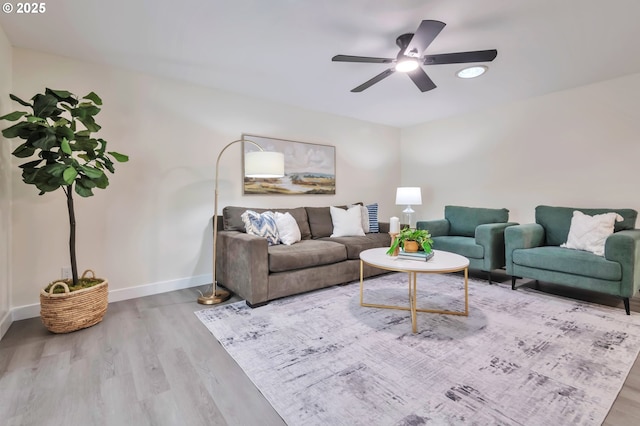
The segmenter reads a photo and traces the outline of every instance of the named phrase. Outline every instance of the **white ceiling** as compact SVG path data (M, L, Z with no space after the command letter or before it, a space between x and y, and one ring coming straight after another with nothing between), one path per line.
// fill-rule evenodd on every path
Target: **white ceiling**
M399 127L403 127L499 104L640 72L640 0L393 0L50 0L45 2L47 11L40 15L0 14L0 23L12 45L164 76L300 107ZM463 65L457 64L424 67L438 88L422 94L406 75L396 73L361 93L350 93L352 89L390 66L382 64L333 63L330 59L336 54L384 57L395 57L398 51L395 40L399 34L415 31L422 19L440 20L448 24L425 52L431 54L496 48L498 55L485 75L475 80L461 80L454 75Z

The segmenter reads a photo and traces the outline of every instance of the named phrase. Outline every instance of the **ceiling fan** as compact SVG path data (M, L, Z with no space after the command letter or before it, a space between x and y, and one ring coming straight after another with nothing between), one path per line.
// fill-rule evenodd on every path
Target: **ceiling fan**
M361 92L397 71L407 73L420 91L425 92L436 88L435 84L420 66L420 62L425 65L434 65L458 63L483 62L492 61L497 55L497 49L429 55L421 55L447 24L434 20L423 20L414 34L409 33L400 35L396 40L396 44L401 48L395 59L344 55L336 55L331 60L337 62L380 63L395 64L391 67L350 91L353 92Z

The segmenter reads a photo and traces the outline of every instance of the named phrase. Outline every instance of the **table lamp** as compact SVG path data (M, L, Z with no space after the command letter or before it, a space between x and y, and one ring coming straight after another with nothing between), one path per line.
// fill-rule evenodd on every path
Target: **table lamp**
M407 224L410 228L414 228L413 215L415 212L410 205L422 205L421 191L421 187L398 187L396 194L396 205L406 205L406 207L402 213L402 223Z

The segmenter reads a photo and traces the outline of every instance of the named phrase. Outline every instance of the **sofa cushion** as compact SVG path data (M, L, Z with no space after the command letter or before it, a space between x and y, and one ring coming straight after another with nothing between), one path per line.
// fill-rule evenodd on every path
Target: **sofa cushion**
M370 233L363 236L338 237L328 238L324 238L320 241L330 241L338 243L346 247L347 255L348 259L359 259L360 253L364 250L381 247L389 247L391 243L390 237L388 233Z
M508 221L509 214L509 210L504 208L500 209L482 208L455 206L449 205L445 207L445 218L450 222L449 235L473 237L475 234L475 230L478 225L492 223L503 223Z
M433 248L437 250L441 250L456 253L465 257L469 258L484 259L484 247L476 243L475 238L471 237L453 236L440 236L438 237L432 237L433 241Z
M513 263L522 266L583 276L596 278L613 281L619 281L622 277L621 265L619 263L607 260L602 257L589 252L574 250L553 246L540 247L514 250L512 255Z
M325 207L305 207L307 213L311 235L313 239L321 238L330 236L333 230L329 206Z
M311 237L315 239L329 237L333 231L333 224L329 206L325 207L305 207L308 219ZM342 206L335 206L337 207L346 210L348 206L344 205ZM358 205L363 203L354 203Z
M303 240L290 246L284 245L269 246L268 250L269 272L281 272L312 267L340 262L347 259L347 251L344 245L335 242L318 240Z
M564 207L557 207L542 205L536 207L535 212L535 218L536 222L544 227L545 231L545 244L552 246L559 246L567 241L567 239L574 211L579 211L590 216L612 212L620 214L625 219L621 222L615 222L614 233L623 230L627 230L634 229L637 216L637 211L632 209L612 209L600 208L596 209Z
M240 216L247 210L252 210L259 213L267 211L279 212L283 213L288 212L293 216L297 223L300 230L302 239L311 239L311 234L306 210L304 207L292 208L264 209L232 206L228 206L223 208L223 229L227 231L232 231L247 232Z

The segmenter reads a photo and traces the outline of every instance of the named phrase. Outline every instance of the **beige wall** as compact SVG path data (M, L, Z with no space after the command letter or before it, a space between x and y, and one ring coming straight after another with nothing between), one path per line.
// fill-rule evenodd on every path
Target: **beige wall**
M4 333L10 322L8 317L10 306L11 261L10 257L11 235L11 198L10 171L11 165L9 144L0 134L0 338ZM12 82L12 56L11 47L1 26L0 28L0 117L11 110L9 95ZM6 128L8 122L3 120L0 124L0 128Z
M402 184L409 186L421 186L423 190L423 205L415 208L419 219L441 218L446 204L510 208L511 219L522 223L533 222L535 205L543 204L582 207L629 207L640 211L639 183L640 135L640 73L506 105L472 114L411 127L402 131Z
M358 200L381 203L380 219L399 214L402 208L394 205L395 186L422 186L424 204L416 207L418 219L441 218L444 205L451 204L510 208L512 221L531 222L535 205L546 203L554 205L630 207L640 210L636 164L640 151L640 110L636 94L640 91L640 74L526 100L459 117L427 123L402 130L296 108L150 76L21 49L10 49L5 37L0 40L1 69L0 98L5 99L8 90L26 98L47 87L70 90L82 95L94 89L106 102L98 120L111 149L129 154L132 162L118 165L109 188L88 199L77 199L79 264L109 278L111 290L134 288L177 280L210 279L212 190L215 158L222 147L244 132L336 146L338 193L334 196L241 196L240 145L227 149L221 163L220 205L286 206L342 204ZM5 144L2 159L2 240L5 253L1 256L0 293L5 296L12 290L11 308L37 304L39 287L60 274L60 267L68 265L66 208L62 192L38 196L35 189L22 183L15 162L11 169L13 197L7 196L8 151ZM12 225L12 262L7 258ZM6 218L13 199L12 220Z
M131 155L130 163L116 165L116 173L110 177L110 187L87 199L76 198L79 268L93 268L98 275L109 277L110 291L194 277L211 278L211 219L213 207L213 176L216 156L227 143L240 137L243 132L314 143L335 145L337 158L337 195L330 196L242 196L240 143L224 152L220 169L220 205L275 206L329 205L359 201L380 203L382 218L393 214L394 192L401 179L398 174L400 133L398 129L300 109L164 79L16 48L14 52L14 71L13 94L27 98L47 87L69 90L81 96L93 90L103 98L104 106L96 121L104 127L100 134L109 142L109 149ZM64 194L60 192L38 196L36 189L20 181L18 168L13 167L13 307L38 303L38 291L43 284L59 276L61 267L68 264L68 225Z

